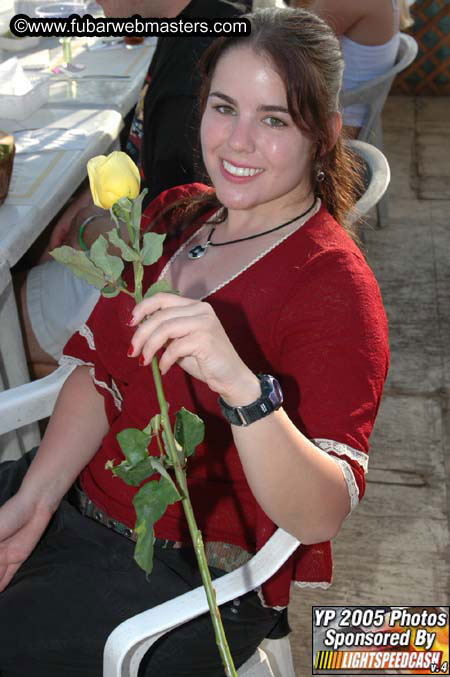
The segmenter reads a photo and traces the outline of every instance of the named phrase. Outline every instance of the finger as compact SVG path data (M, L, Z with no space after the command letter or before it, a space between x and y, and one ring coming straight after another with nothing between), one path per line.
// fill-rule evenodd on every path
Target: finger
M0 592L4 590L7 586L20 566L21 563L14 563L6 566L3 571L0 567Z
M158 293L136 305L132 312L132 316L129 324L132 326L136 325L144 319L146 315L150 315L161 309L192 305L198 303L198 301L186 298L178 295L165 292L158 292Z
M152 314L146 316L136 329L131 342L130 349L133 348L133 352L128 353L130 357L134 357L138 355L143 344L160 326L166 322L180 318L201 316L201 304L189 304L183 306L160 309Z
M144 324L138 338L134 341L135 353L140 355L139 365L143 366L148 365L151 361L155 354L169 342L188 335L197 330L202 325L198 317L187 316L183 317L172 318L158 324L156 328L150 331Z
M165 375L173 365L184 358L192 356L198 347L197 333L192 333L181 338L170 341L159 362L159 367L162 375Z

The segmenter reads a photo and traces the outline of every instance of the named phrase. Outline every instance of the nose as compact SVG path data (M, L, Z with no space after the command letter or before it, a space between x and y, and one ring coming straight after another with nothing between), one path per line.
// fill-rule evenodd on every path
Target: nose
M255 151L255 136L252 121L241 116L237 115L234 119L230 131L228 139L228 144L233 151L250 153Z

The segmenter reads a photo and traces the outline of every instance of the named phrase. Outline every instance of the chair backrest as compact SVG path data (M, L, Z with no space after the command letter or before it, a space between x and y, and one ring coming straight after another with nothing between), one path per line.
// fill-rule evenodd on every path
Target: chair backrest
M64 382L75 367L74 365L64 365L46 377L0 392L0 435L17 429L50 416L53 410L59 392Z
M372 131L382 110L393 81L396 75L408 67L414 60L418 51L418 45L415 39L411 36L401 32L398 52L395 64L391 69L382 75L361 85L361 86L341 93L340 100L341 109L354 104L365 104L368 108L368 112L365 124L361 129L357 139L363 141L367 141L371 136Z
M386 191L390 181L390 168L387 160L383 153L376 147L368 143L358 140L348 140L347 144L362 160L366 168L366 187L364 192L348 215L346 221L347 225L351 225L356 222L380 201Z

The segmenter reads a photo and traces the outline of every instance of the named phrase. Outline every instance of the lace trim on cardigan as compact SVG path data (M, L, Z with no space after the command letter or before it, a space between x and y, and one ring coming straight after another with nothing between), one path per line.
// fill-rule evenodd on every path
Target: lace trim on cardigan
M94 351L96 350L95 342L93 334L90 328L85 324L83 324L78 331L81 336L85 338L87 342L90 349Z
M292 235L316 214L320 209L322 204L320 198L317 198L313 209L302 219L294 230L288 233L275 242L233 275L219 284L211 290L205 293L199 300L202 300L217 292L251 267L267 254L274 249ZM188 246L192 239L208 226L212 225L209 223L203 225L200 229L193 233L184 244L182 244L166 263L159 276L158 281L163 279L173 262Z
M271 606L267 604L262 593L262 589L260 585L259 587L255 588L255 592L257 592L257 594L262 606L265 608L270 608L278 611L282 611L284 609L288 607L284 606Z
M317 582L303 581L296 581L292 580L291 583L291 591L293 587L297 587L301 589L309 588L314 589L327 589L333 584L329 581L321 581ZM289 606L271 606L267 604L262 593L262 589L260 585L259 587L255 588L255 592L257 592L260 601L263 607L270 608L281 611Z
M100 387L108 391L111 395L113 399L115 406L120 412L122 408L122 396L115 382L111 378L111 388L107 383L103 381L98 380L95 376L95 368L91 367L89 371L92 379L95 384Z
M328 452L333 452L339 456L346 456L357 462L362 468L367 475L368 467L368 454L353 448L346 444L323 438L316 438L311 440L315 445L324 451Z
M295 587L304 588L317 588L326 589L330 587L331 586L331 582L323 581L319 582L297 581L293 581L293 583Z
M93 367L93 363L91 362L86 362L78 358L67 355L62 355L58 362L58 366L62 366L66 364L70 364L78 366L86 366Z
M359 489L352 469L348 462L343 459L338 458L334 457L342 472L347 485L348 490L350 498L350 514L353 510L359 503Z

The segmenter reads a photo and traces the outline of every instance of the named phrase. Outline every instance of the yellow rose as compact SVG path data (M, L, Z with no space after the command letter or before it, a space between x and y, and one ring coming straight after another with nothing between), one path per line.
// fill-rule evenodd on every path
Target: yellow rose
M140 187L140 176L138 168L126 153L119 151L115 151L107 156L97 156L88 161L87 168L91 191L94 204L99 207L105 209L110 209L115 202L121 198L126 197L130 199L134 199L139 195Z

